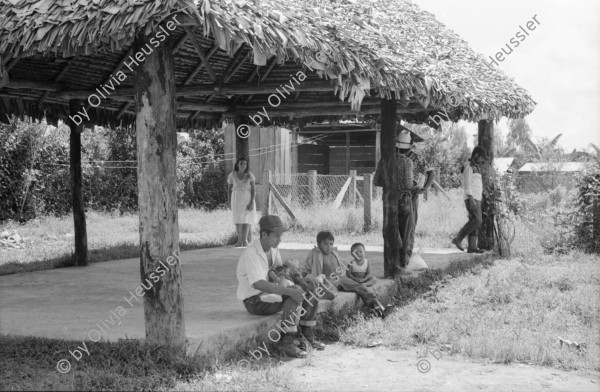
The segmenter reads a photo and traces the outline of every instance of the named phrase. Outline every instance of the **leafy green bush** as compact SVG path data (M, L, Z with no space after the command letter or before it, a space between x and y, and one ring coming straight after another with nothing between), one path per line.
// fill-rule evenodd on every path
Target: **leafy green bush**
M70 129L64 125L57 127L48 126L45 122L32 122L16 120L7 125L0 123L0 221L11 220L25 221L44 215L55 215L60 216L70 213L72 209L71 181L69 163L69 145ZM118 128L113 130L97 127L81 132L82 154L83 196L86 208L98 211L136 212L138 200L137 191L137 156L135 130ZM212 209L225 205L227 198L224 165L222 160L224 145L222 134L217 131L195 132L196 139L178 144L178 160L177 165L179 206Z
M590 252L600 253L600 167L597 165L588 172L584 174L580 179L579 184L577 221L575 225L575 246Z

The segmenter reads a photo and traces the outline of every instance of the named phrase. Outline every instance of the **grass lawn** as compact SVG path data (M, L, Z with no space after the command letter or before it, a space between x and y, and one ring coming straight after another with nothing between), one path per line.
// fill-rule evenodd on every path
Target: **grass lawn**
M435 356L460 354L469 358L497 363L523 363L569 370L600 371L600 337L598 333L600 322L600 271L597 256L573 252L566 255L548 255L526 260L497 260L490 269L478 264L463 273L459 270L427 273L401 287L401 305L384 321L378 319L364 320L359 317L347 322L348 327L340 334L340 340L350 345L365 346L379 339L385 345L395 348L416 347L435 367ZM558 337L586 344L585 351L559 345Z
M598 257L577 252L561 255L543 255L538 245L540 237L519 222L514 222L516 235L512 244L514 258L479 264L454 265L449 271L428 271L415 278L399 278L400 293L395 300L396 310L385 320L367 319L361 314L326 319L319 326L320 337L340 341L351 346L365 347L377 340L391 348L413 348L434 367L438 357L459 355L479 361L530 364L560 369L584 371L600 371L600 337L597 330L600 323L600 276ZM181 358L168 350L133 341L87 343L94 355L74 364L74 369L63 375L56 370L57 361L68 356L73 343L44 338L0 336L0 389L11 390L283 390L290 389L286 371L270 360L249 372L232 365L238 358L209 370L201 369L189 358ZM6 224L1 229L17 229L23 237L29 237L26 249L1 251L2 263L0 274L54 267L69 263L72 250L72 219L48 217L24 225ZM327 228L334 232L338 245L359 241L371 245L382 245L380 205L375 204L374 230L362 233L362 211L345 209L334 211L321 207L297 212L301 227L285 234L284 241L313 243L317 230ZM108 214L88 213L88 237L91 261L97 262L138 256L138 219L136 215L115 216ZM179 210L180 240L182 250L235 243L235 237L228 210L210 212ZM449 246L448 237L466 217L462 204L439 197L421 203L416 246L439 247ZM583 351L559 343L559 337L585 344Z
M367 319L360 313L336 318L325 317L319 328L321 338L339 340L347 345L365 347L376 340L391 348L403 349L412 348L434 368L436 357L458 355L478 361L507 364L514 363L530 364L559 369L585 371L600 371L600 337L596 328L600 323L600 274L597 256L573 252L566 255L540 256L534 260L498 260L491 262L456 265L448 271L431 271L409 280L403 279L394 312L385 320ZM0 390L199 390L203 391L222 390L287 390L290 382L286 370L279 367L277 360L265 361L249 370L234 365L241 357L207 370L198 368L191 359L178 357L168 350L124 339L116 343L86 342L94 355L74 364L74 370L62 375L55 370L57 361L68 356L73 343L44 338L0 337L0 371L3 375ZM557 336L586 344L585 351L559 345ZM306 358L305 365L310 367L310 358Z
M7 222L0 226L0 230L16 230L25 240L25 249L0 249L0 275L66 266L71 265L74 251L73 236L73 221L71 215L62 217L46 217L22 224ZM373 206L373 225L371 231L363 232L364 216L363 209L342 208L335 210L326 205L305 209L294 209L300 224L284 235L284 242L314 243L319 230L331 230L335 236L337 244L349 244L360 242L370 245L384 245L381 233L382 221L382 204L379 199ZM139 257L139 220L136 214L121 215L106 213L88 212L86 216L89 259L92 263L106 261ZM440 197L432 197L427 201L421 199L416 237L416 247L450 247L449 237L466 218L461 196L457 191L450 193L452 201ZM231 221L231 214L229 210L204 211L191 209L180 209L179 214L180 247L182 251L207 247L230 245L236 242L235 228ZM289 220L283 212L284 220Z

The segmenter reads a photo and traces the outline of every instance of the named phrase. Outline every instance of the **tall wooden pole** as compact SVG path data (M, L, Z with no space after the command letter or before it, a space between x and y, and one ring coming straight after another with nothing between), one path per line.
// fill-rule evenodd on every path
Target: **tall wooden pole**
M392 99L382 99L381 104L381 111L382 127L380 140L382 145L380 147L381 153L383 176L383 227L384 249L384 272L386 277L394 277L399 271L401 240L399 233L398 220L398 201L397 174L395 130L396 126L396 101L393 97Z
M367 232L370 231L372 224L372 199L373 195L372 188L372 173L364 173L363 176L364 214L364 222L363 231Z
M70 169L74 226L75 256L74 264L77 266L88 266L87 247L87 236L86 223L82 190L81 144L81 131L83 128L82 124L77 125L73 120L69 120L70 134ZM81 108L81 104L79 100L69 100L70 115L74 117Z
M249 159L249 137L245 137L240 137L240 135L245 136L248 128L244 129L240 132L237 132L239 126L243 125L248 123L247 118L249 117L235 116L234 123L236 131L236 160L242 158ZM250 125L247 126L250 127Z
M482 249L491 250L494 248L494 204L495 197L494 197L493 154L493 140L494 136L492 120L480 120L478 123L478 145L486 149L489 158L485 163L482 168L483 191L482 208L483 222L479 232L478 241L478 247Z
M176 148L177 144L175 119L176 111L175 87L172 50L169 43L166 42L153 50L133 73L134 78L136 109L136 123L138 158L138 190L141 252L140 263L141 280L144 287L144 310L147 342L184 349L186 339L185 332L181 266L179 259L179 243L176 183ZM152 48L147 37L139 33L134 41L133 52L140 53L142 48ZM166 268L167 272L156 282L151 278Z

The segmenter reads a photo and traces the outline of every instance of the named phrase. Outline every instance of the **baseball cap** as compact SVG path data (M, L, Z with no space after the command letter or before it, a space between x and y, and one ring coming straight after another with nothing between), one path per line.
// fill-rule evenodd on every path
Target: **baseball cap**
M266 230L277 233L282 233L288 230L288 229L283 223L279 217L274 215L267 215L262 217L259 221L260 230Z

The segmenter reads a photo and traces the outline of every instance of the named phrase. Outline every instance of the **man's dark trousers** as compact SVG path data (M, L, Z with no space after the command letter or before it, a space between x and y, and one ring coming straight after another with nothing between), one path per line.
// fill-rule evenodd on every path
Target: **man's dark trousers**
M399 233L402 240L402 246L400 250L400 264L404 269L410 260L414 244L414 236L415 226L414 222L415 216L413 205L413 196L410 194L399 195L398 214Z
M473 199L475 208L472 208L470 203L468 199L464 201L468 212L469 220L460 230L456 237L459 244L463 239L468 236L468 250L472 250L477 249L478 235L478 231L482 224L482 218L481 201Z

